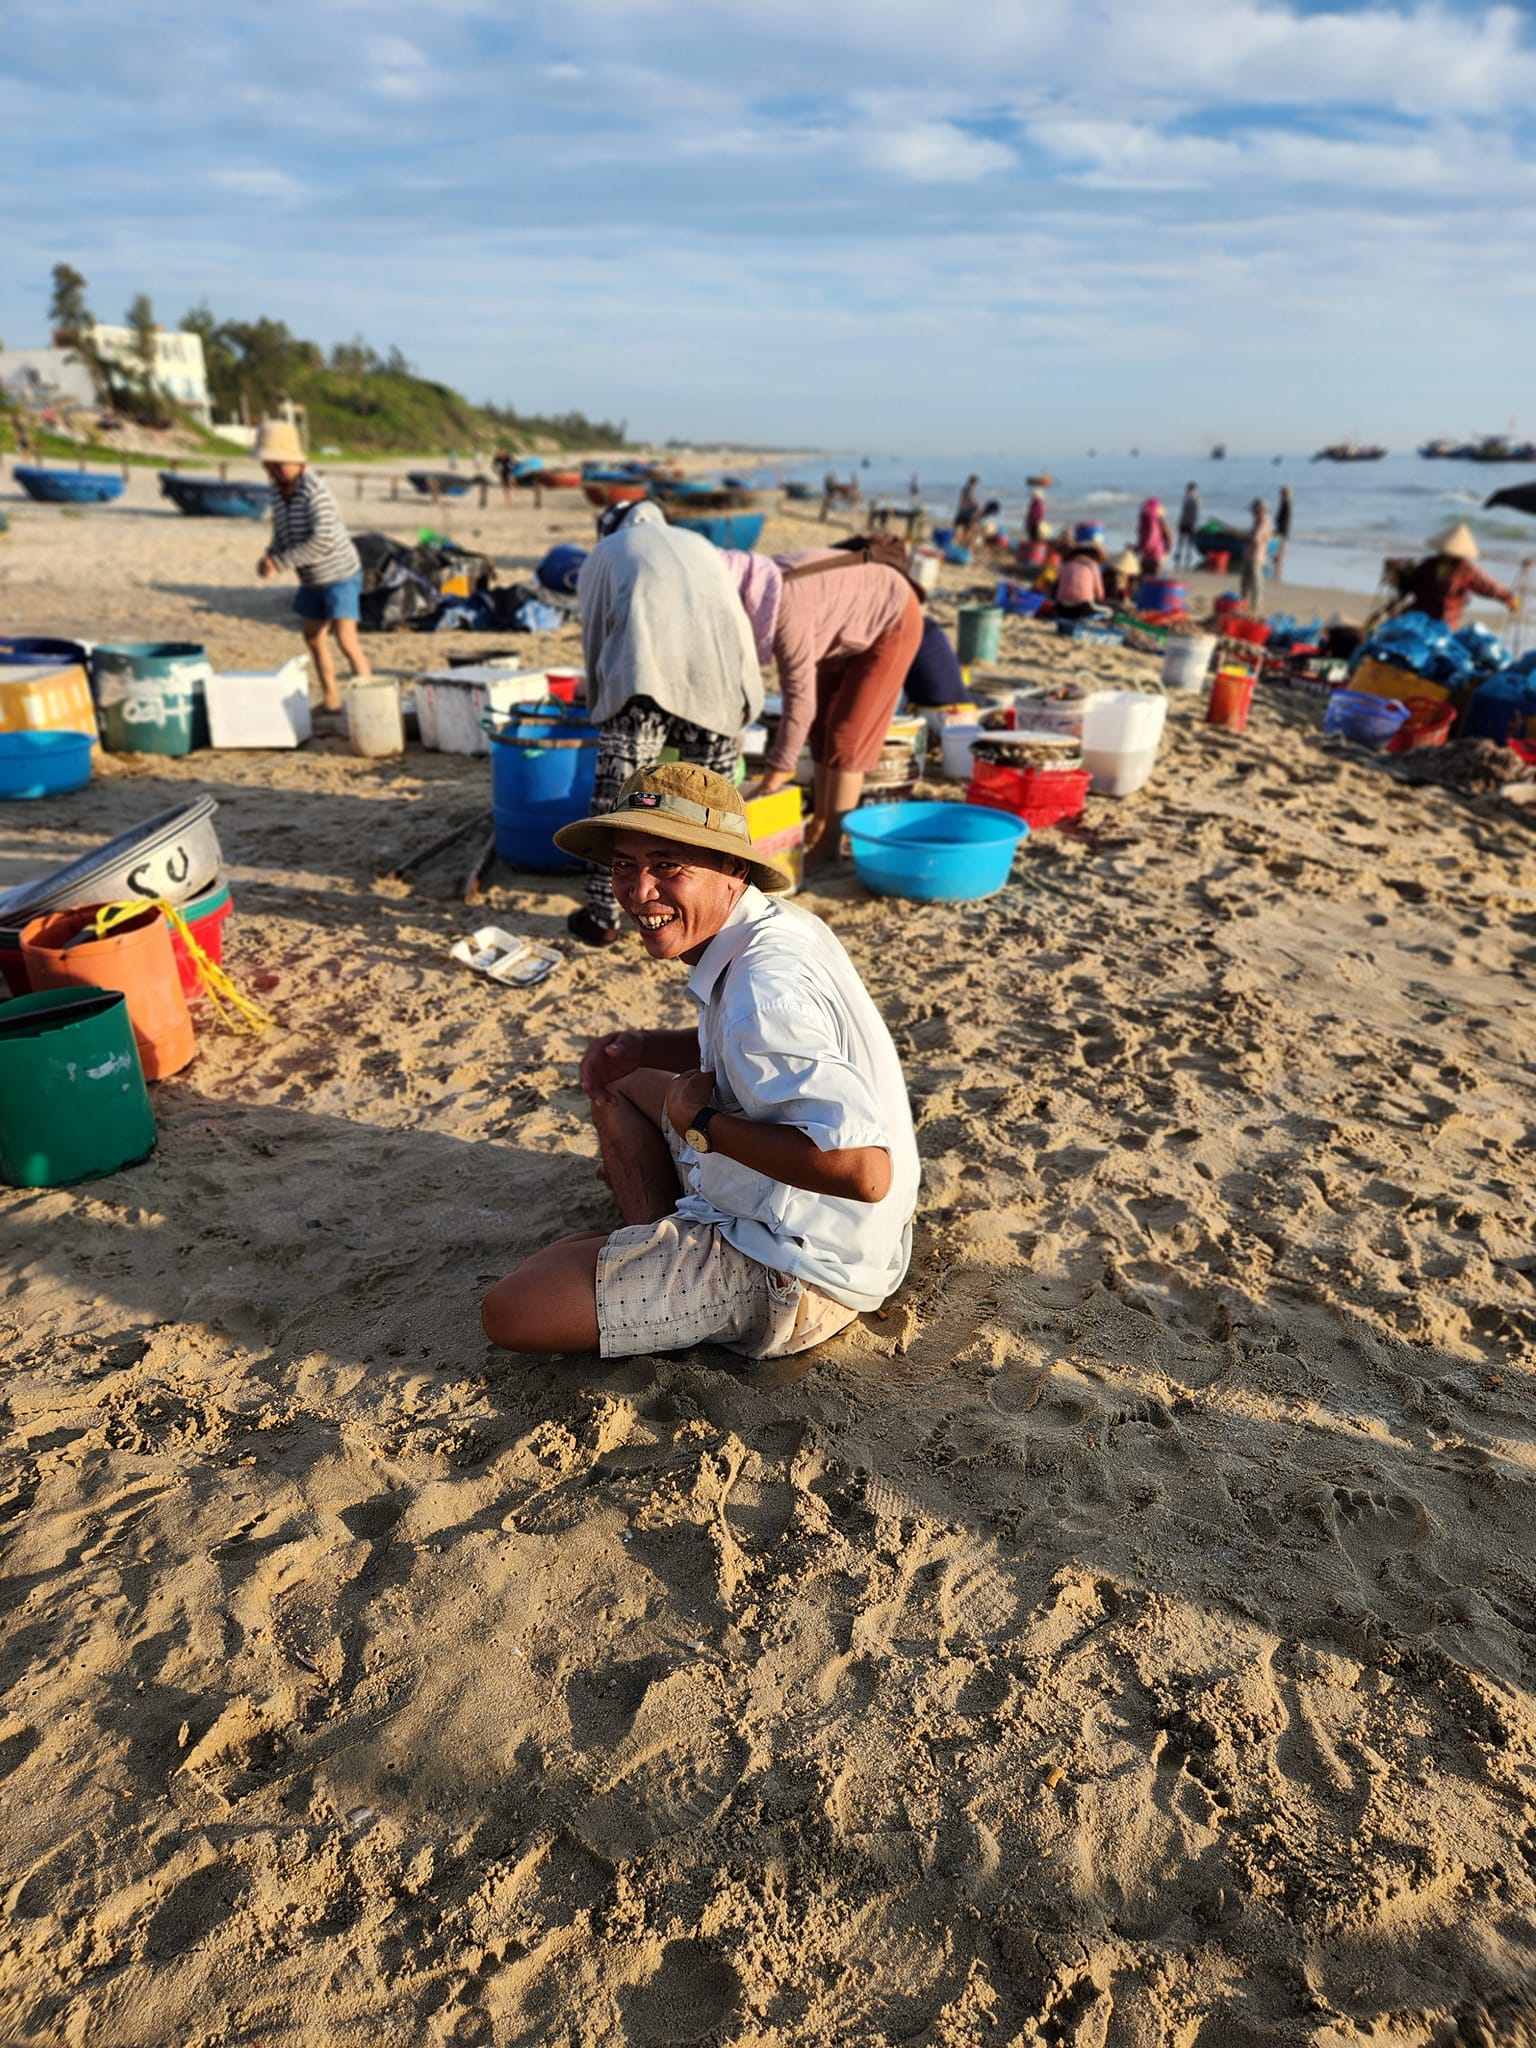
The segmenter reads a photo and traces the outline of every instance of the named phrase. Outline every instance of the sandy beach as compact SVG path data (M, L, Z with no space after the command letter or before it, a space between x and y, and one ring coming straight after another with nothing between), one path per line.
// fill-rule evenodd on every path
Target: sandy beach
M390 867L490 801L487 762L420 751L373 763L324 738L295 753L104 756L88 789L0 810L0 887L66 859L189 794L212 792L235 905L225 964L277 1019L254 1038L205 1026L193 1065L152 1090L161 1142L145 1164L71 1190L3 1192L0 1676L0 2037L23 2048L361 2048L365 2044L930 2048L1403 2048L1536 2041L1536 1206L1531 1087L1536 991L1536 835L1513 805L1404 784L1381 761L1321 739L1318 700L1267 690L1241 737L1204 726L1201 696L1176 696L1153 782L1025 845L1003 893L968 906L878 900L846 873L802 897L844 941L898 1041L916 1110L925 1176L912 1270L900 1294L790 1375L709 1349L621 1363L511 1361L480 1336L484 1286L554 1234L614 1222L575 1070L589 1032L691 1019L682 976L625 945L597 955L566 939L572 880L494 870L481 908L461 902L468 839L395 882ZM20 632L204 641L216 668L274 668L298 649L290 590L255 582L261 525L184 519L137 473L120 506L79 514L26 504L1 480L0 626ZM337 492L353 528L444 529L515 579L555 540L591 541L584 502L407 504L378 482ZM1156 682L1154 658L1071 643L1010 618L996 674ZM373 636L374 663L404 676L494 647L542 668L578 658L575 628L553 636ZM484 921L552 942L563 965L532 992L499 989L448 960L451 942ZM1280 586L1286 610L1363 616L1363 601ZM819 539L813 507L769 524L771 550ZM949 569L937 616L996 577Z

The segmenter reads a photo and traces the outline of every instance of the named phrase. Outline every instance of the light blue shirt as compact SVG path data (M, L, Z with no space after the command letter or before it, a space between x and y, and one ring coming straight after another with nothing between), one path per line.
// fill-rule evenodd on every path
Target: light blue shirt
M699 1007L700 1067L715 1074L714 1100L725 1113L799 1127L823 1150L882 1147L891 1155L891 1188L878 1204L827 1196L786 1185L718 1154L683 1149L681 1215L715 1224L738 1251L766 1267L793 1275L858 1311L878 1308L900 1284L907 1271L920 1170L904 1076L891 1036L839 941L820 919L750 886L689 975L689 991Z

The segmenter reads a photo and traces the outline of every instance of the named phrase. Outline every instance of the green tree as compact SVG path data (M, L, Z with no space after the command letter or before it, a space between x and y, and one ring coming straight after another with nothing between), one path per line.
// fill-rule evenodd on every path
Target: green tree
M65 347L77 346L94 321L86 303L87 280L68 263L58 263L52 269L52 294L50 302L50 319L56 344Z
M379 367L379 359L376 352L359 334L351 342L334 344L330 357L330 369L342 374L359 376L368 374Z
M134 350L143 382L151 391L155 386L156 348L158 329L149 295L141 291L135 296L126 313L126 323L132 333Z

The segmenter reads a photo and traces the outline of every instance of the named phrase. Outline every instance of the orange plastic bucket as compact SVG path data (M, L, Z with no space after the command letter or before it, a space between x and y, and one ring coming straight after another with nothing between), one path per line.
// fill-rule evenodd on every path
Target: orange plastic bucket
M21 932L21 952L33 990L84 986L121 991L126 997L129 1016L146 1080L154 1080L177 1072L188 1064L195 1052L195 1032L178 971L169 924L158 907L149 906L100 939L79 936L95 923L96 906L82 906L41 916L29 922Z
M1239 733L1245 730L1257 678L1252 673L1221 670L1214 679L1206 711L1206 723Z

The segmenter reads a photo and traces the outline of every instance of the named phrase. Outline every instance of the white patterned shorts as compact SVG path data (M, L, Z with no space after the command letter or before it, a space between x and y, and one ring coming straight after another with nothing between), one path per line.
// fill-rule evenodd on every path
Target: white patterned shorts
M709 1341L754 1359L800 1354L828 1340L854 1320L857 1312L797 1278L765 1267L731 1246L716 1226L672 1214L655 1223L625 1227L611 1234L598 1254L596 1302L602 1357L678 1350Z

